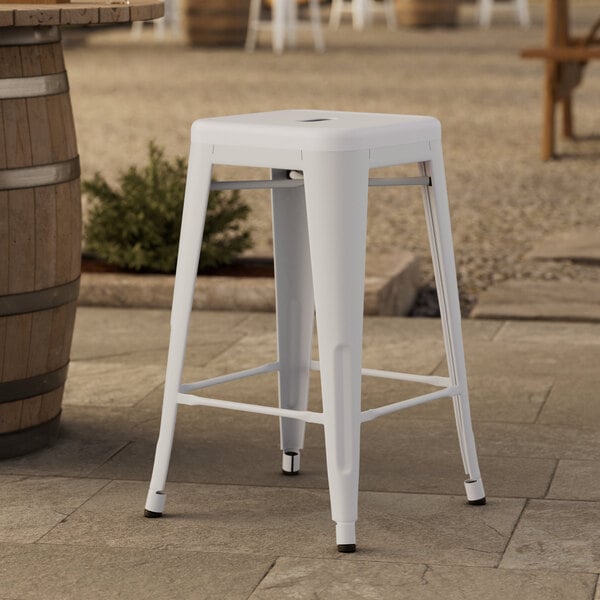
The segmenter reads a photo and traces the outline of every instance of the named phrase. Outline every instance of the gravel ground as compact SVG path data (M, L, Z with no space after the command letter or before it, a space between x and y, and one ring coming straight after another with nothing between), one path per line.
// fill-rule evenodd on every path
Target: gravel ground
M112 179L129 164L144 161L148 141L153 139L167 148L168 154L187 154L190 125L194 118L286 108L312 108L433 115L441 119L460 285L466 309L489 284L509 278L600 280L600 268L566 262L525 261L523 256L537 241L550 234L579 226L600 227L600 62L590 64L575 97L575 131L582 137L577 143L559 140L561 159L545 163L540 160L542 61L521 60L519 49L543 43L542 7L533 5L534 26L528 30L519 30L508 13L499 15L498 21L488 32L472 26L473 8L463 7L461 28L388 32L383 25L358 34L347 27L327 35L328 49L324 56L312 53L310 37L302 39L301 49L275 57L263 42L261 50L251 55L232 49L190 49L177 39L156 44L149 30L140 42L132 41L127 30L94 31L84 47L67 48L66 53L84 178L99 170ZM402 247L423 256L424 285L432 278L420 196L416 190L375 189L370 194L368 235L369 253L386 252ZM256 254L271 254L269 197L263 192L246 193L251 206ZM586 3L572 7L576 27L594 20L598 7ZM267 174L220 167L216 177L261 177ZM384 172L415 174L416 168L403 168Z

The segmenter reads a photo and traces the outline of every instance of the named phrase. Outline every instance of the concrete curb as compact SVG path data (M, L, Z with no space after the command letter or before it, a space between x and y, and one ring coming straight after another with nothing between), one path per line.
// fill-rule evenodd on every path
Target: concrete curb
M420 284L420 270L418 258L411 253L402 251L394 254L379 255L367 258L365 289L365 315L406 315L412 307ZM82 273L79 306L90 306L142 308L171 308L174 279L173 275L139 275L104 273ZM270 278L244 278L213 276L200 276L197 282L193 305L195 310L228 310L273 312L275 308L275 289L274 280Z

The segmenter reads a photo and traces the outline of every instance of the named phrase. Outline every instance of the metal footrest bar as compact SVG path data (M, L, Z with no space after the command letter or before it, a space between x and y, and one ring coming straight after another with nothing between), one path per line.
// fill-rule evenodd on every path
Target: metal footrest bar
M449 377L433 376L428 376L390 371L364 368L360 370L362 375L397 380L408 381L427 384L439 387L449 387L452 383ZM320 362L312 360L310 364L310 369L314 371L320 371Z
M269 189L292 188L298 188L304 185L303 180L281 179L283 180L250 180L228 181L216 181L211 183L210 191L236 190L251 189Z
M303 411L258 405L246 403L228 401L202 397L189 394L179 393L177 396L178 403L193 406L204 406L262 414L296 419L311 423L323 424L323 414L311 411Z
M390 404L382 407L367 410L361 412L361 422L366 422L371 421L379 417L408 408L412 407L434 400L442 398L456 396L459 392L458 386L453 386L409 399Z
M431 178L427 176L420 176L416 177L392 178L370 178L368 181L369 187L386 187L409 186L424 186L428 187L431 186Z
M280 367L280 362L273 362L256 367L201 381L181 385L177 398L178 403L193 406L204 406L283 417L291 418L313 423L323 424L323 414L312 411L302 411L208 398L197 396L187 393L193 391L220 384L260 374L278 371ZM385 415L441 398L456 396L460 389L456 386L452 386L450 378L435 376L428 376L373 369L361 369L362 375L428 384L443 388L433 392L373 409L366 410L361 412L361 422L366 422ZM310 366L311 370L320 371L320 361L311 361Z
M180 385L180 392L185 393L236 380L265 373L273 372L279 370L280 364L279 362L272 362L257 367L236 372L196 382L184 384Z
M281 180L250 180L228 181L220 181L212 182L210 187L211 191L235 190L252 189L270 189L293 188L304 187L303 179L283 179ZM391 178L373 178L369 179L369 186L374 187L414 186L431 186L431 178L427 176L421 176L417 177Z

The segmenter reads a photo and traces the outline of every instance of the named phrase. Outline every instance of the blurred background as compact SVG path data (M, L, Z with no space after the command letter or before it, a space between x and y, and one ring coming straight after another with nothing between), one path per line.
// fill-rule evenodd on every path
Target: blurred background
M527 257L530 249L550 236L583 227L599 229L600 159L600 63L591 61L574 95L575 140L557 138L557 160L540 160L544 61L521 59L521 49L545 45L544 23L546 4L536 0L528 4L530 24L523 22L513 3L494 2L489 25L481 26L482 5L454 0L399 0L374 3L370 22L353 26L349 2L344 7L338 27L331 3L321 2L319 18L325 45L324 52L316 51L311 27L298 27L296 46L278 54L272 51L270 31L259 31L254 52L244 50L250 0L227 1L189 0L186 4L169 3L163 21L122 27L79 29L65 31L67 65L84 180L99 172L112 182L131 165L145 162L150 139L163 148L168 157L187 155L190 125L196 118L290 108L306 108L433 115L442 121L446 164L461 292L466 315L484 289L506 280L600 282L600 268L585 261L541 261ZM370 190L368 250L372 256L402 248L422 257L423 288L427 290L433 282L419 190L390 188ZM247 191L242 195L251 207L252 248L246 252L256 256L272 256L269 192ZM598 16L598 2L574 0L570 3L572 32L585 34ZM218 168L215 177L261 178L269 174L241 169ZM309 24L311 14L306 4L298 4L298 22ZM272 18L270 4L262 1L259 14L267 24ZM390 22L390 5L396 22Z

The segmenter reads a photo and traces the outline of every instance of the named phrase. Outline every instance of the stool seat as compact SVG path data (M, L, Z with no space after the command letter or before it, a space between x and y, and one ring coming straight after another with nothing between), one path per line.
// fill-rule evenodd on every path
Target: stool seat
M432 400L452 399L465 476L464 483L468 504L485 505L485 492L480 474L471 422L460 319L460 311L439 122L434 117L312 110L288 110L196 120L193 125L171 319L171 328L160 432L145 510L146 517L161 517L166 502L165 486L179 404L251 412L280 418L280 447L284 474L299 474L306 422L324 426L332 519L336 524L336 541L339 552L353 552L356 547L361 424ZM188 329L210 189L271 188L276 293L277 360L256 367L189 383L182 383ZM448 370L447 377L363 368L362 357L368 193L369 185L420 185L437 289ZM278 374L278 406L210 398L193 393L228 381L274 372ZM363 375L427 384L439 389L367 410L361 407L361 379ZM271 179L212 183L212 168L216 164L271 168ZM369 179L370 168L416 162L420 177ZM323 412L308 410L310 371L320 371ZM311 359L314 318L317 323L319 361Z
M437 119L427 116L421 116L314 110L282 110L277 111L202 119L195 121L192 126L192 140L199 143L318 151L347 151L421 142L441 139L441 124Z

